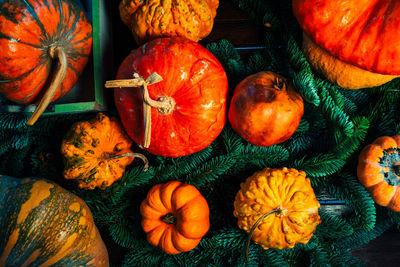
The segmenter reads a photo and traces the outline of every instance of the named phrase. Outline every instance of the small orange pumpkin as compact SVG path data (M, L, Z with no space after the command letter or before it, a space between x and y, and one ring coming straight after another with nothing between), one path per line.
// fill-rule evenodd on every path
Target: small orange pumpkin
M229 120L234 130L246 140L252 144L258 146L268 146L283 142L290 138L296 130L299 124L304 111L304 105L300 94L296 92L292 84L282 76L268 71L264 71L249 76L239 83L236 87L233 94L229 111Z
M147 239L149 243L160 248L165 252L169 254L176 254L191 250L196 247L202 238L207 233L210 224L209 219L209 208L206 200L194 186L176 181L172 181L164 184L158 184L151 188L146 198L141 204L140 210L142 217L142 228L147 234Z
M360 183L364 185L370 193L375 202L381 206L385 206L395 211L400 211L400 198L398 193L400 189L400 134L392 137L386 136L379 137L372 143L363 148L360 154L357 169L357 173Z
M318 212L320 205L316 198L312 187L310 181L306 176L305 172L287 168L277 169L266 168L263 170L255 173L243 182L234 202L234 216L238 218L238 227L249 233L251 238L264 249L273 248L277 249L292 248L298 243L306 244L312 236L317 226L321 222Z
M75 123L71 128L62 142L61 151L64 158L65 167L64 176L67 179L77 179L80 188L89 189L93 189L97 187L104 189L112 184L121 178L125 171L126 166L133 161L134 157L138 157L145 161L147 169L147 160L143 155L136 153L132 153L131 147L132 142L125 134L119 122L115 118L109 119L105 114L99 113L96 117L89 121L83 121Z
M173 0L169 1L149 0L121 0L119 7L120 15L122 20L131 30L134 37L139 45L156 38L161 37L173 37L175 36L187 38L196 42L207 36L211 31L213 27L213 21L216 15L216 10L219 4L219 0L206 0L202 1L192 0Z

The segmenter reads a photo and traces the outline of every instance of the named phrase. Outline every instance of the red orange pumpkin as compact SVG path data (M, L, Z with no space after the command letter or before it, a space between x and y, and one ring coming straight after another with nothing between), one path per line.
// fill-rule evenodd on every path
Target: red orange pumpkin
M292 0L293 11L305 35L303 42L305 54L313 67L324 75L331 81L345 88L354 89L376 86L391 80L400 75L400 37L398 33L400 28L400 1L342 0L326 0L322 1L308 0Z
M135 81L139 81L142 75L145 79L154 72L162 76L162 81L146 86L147 91L142 93L139 88L131 87L126 87L125 83L119 85L118 81L110 86L115 87L115 101L122 123L128 134L134 141L153 154L170 157L184 156L198 151L206 147L218 136L225 124L226 98L228 86L226 74L220 63L211 53L198 43L184 38L174 37L170 38L160 38L149 42L137 49L132 51L125 59L118 70L117 79L133 79L136 72ZM150 144L146 144L144 138L144 121L143 94L148 96L153 104L146 106L151 109L151 126L147 123L151 131Z
M91 50L92 40L92 28L85 14L73 1L67 0L54 1L46 0L12 0L0 1L0 93L9 99L20 104L41 102L28 122L28 126L34 123L50 102L64 96L76 83L86 64Z

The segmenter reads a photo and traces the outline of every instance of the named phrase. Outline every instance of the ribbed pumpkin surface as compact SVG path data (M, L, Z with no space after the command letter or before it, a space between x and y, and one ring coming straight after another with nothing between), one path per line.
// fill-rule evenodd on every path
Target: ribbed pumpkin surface
M220 63L209 51L199 44L184 38L173 37L156 39L131 52L122 63L118 70L117 79L132 79L135 72L146 78L155 71L163 78L161 82L148 86L149 96L155 100L164 97L172 98L176 104L174 110L169 114L163 114L155 108L151 109L151 144L146 150L156 155L175 157L187 155L198 151L206 147L218 136L225 124L226 99L228 87L227 77ZM139 145L143 145L144 133L143 106L143 98L139 88L115 88L114 95L117 108L123 125L129 136Z
M309 0L293 0L293 11L303 30L310 38L334 56L348 63L373 72L384 74L400 74L400 37L399 33L400 29L400 1L396 0L328 0L323 1Z
M53 101L63 96L73 87L87 62L91 50L92 40L92 28L83 12L73 1L63 0L56 1L48 0L5 0L0 2L0 92L13 101L24 104L36 102L50 81L51 74L58 66L53 63L50 48L61 48L66 54L68 65L67 73L62 83L57 90L52 100Z
M90 211L84 201L54 183L40 179L19 179L0 175L0 266L108 266L108 256L105 246L95 225Z

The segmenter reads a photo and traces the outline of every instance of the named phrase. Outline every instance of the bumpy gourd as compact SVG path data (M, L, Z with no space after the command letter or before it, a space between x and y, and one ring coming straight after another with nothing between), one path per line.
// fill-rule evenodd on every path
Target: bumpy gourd
M196 247L202 238L207 232L210 226L209 215L209 208L206 200L194 186L176 181L172 181L164 184L158 184L151 188L146 198L142 203L140 209L142 217L142 227L146 234L149 243L160 248L165 252L169 254L177 254L191 250Z
M309 179L306 176L305 172L287 168L277 169L266 168L263 170L255 173L239 186L241 187L235 198L234 205L234 216L238 218L238 227L248 232L252 232L251 238L258 244L265 249L273 248L277 249L292 248L298 243L306 244L312 236L317 226L321 222L318 212L320 205L316 198ZM270 214L264 218L266 214Z
M89 266L98 267L109 266L107 250L93 221L92 214L83 200L52 182L38 178L22 179L0 175L0 266Z
M132 142L125 134L119 122L114 118L110 119L106 115L99 113L96 117L91 120L78 122L73 125L66 135L62 143L61 150L64 160L65 165L64 176L67 179L77 179L80 188L89 189L93 189L97 187L104 189L112 184L123 176L126 166L133 161L134 157L138 157L142 159L147 163L146 158L142 155L137 153L133 153L131 149Z
M132 33L138 44L142 44L150 40L161 37L171 37L175 36L187 38L196 42L207 36L212 31L214 19L219 4L219 0L206 0L202 1L194 0L172 0L168 1L164 0L121 0L119 7L120 15L123 22L131 29Z
M365 186L370 193L375 202L381 206L385 206L395 211L400 211L400 198L398 193L400 189L400 134L392 137L386 136L379 137L371 144L364 147L359 156L357 171L358 178L361 184Z

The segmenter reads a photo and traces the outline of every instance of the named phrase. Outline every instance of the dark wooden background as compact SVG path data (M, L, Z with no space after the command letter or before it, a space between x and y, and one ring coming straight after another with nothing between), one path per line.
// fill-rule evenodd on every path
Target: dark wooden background
M248 19L246 15L229 0L220 0L220 4L217 13L213 29L209 36L199 42L203 45L212 42L216 42L222 39L227 39L236 47L240 55L244 58L254 51L263 47L263 37L265 29L264 25L257 25ZM400 266L400 233L394 226L379 237L367 244L353 250L353 255L367 264L367 266ZM138 47L128 28L120 20L117 1L109 1L109 8L111 9L112 23L112 34L114 48L113 51L113 71L114 69L113 77L117 73L118 67L126 56L134 49ZM331 199L327 198L321 201L323 209L328 210L334 213L339 211L343 208L343 204ZM123 254L121 250L120 253L112 253L109 258L118 260Z

